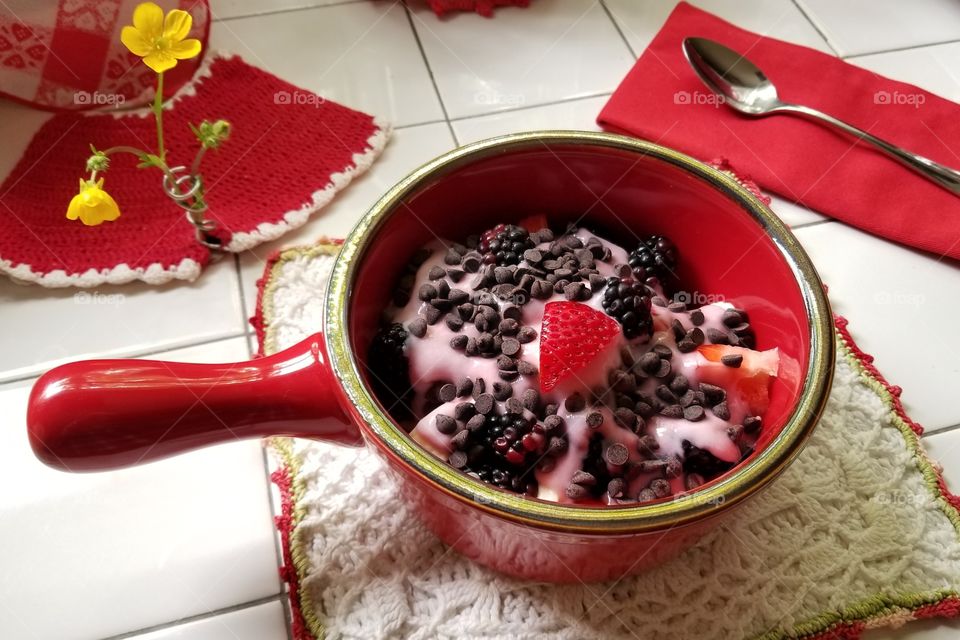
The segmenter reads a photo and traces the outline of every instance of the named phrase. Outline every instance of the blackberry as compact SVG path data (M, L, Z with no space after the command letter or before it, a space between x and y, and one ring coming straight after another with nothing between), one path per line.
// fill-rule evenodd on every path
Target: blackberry
M651 235L628 255L628 263L638 280L643 281L651 277L656 277L662 282L672 275L677 265L677 251L675 245L665 236Z
M524 251L535 246L527 230L519 226L500 224L482 234L479 247L485 263L506 266L518 264L521 260Z
M732 468L734 464L721 460L705 449L698 448L688 441L683 439L682 446L684 453L683 470L687 473L697 473L709 480L718 476Z
M401 418L410 416L409 402L412 391L409 375L408 362L403 348L409 334L399 322L380 328L372 342L368 354L368 363L371 374L372 386L383 404L396 416Z
M646 287L639 281L629 276L623 277L613 276L607 279L602 299L602 306L605 312L620 323L625 337L630 339L643 335L651 335L653 326L651 312L651 301Z
M469 452L469 467L463 470L474 473L483 481L514 492L535 495L537 488L534 468L544 454L547 442L544 426L533 419L528 419L520 414L507 412L503 414L488 414L485 418L483 425L471 432L464 444L464 450Z

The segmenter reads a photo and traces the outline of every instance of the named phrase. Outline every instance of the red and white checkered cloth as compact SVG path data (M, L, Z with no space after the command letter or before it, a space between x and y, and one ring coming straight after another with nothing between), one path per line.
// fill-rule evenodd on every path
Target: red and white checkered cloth
M121 44L120 35L122 27L132 23L133 9L142 0L1 0L0 5L0 96L48 110L79 110L117 106L130 107L150 100L157 76ZM193 16L193 26L189 36L201 40L205 51L210 25L210 13L207 0L153 0L166 11L177 8L185 9ZM202 60L202 56L180 63L165 75L165 92L171 92L190 79Z

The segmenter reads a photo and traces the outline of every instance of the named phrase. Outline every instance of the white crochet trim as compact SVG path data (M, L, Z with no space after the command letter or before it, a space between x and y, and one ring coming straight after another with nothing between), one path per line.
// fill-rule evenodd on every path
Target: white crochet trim
M241 252L267 241L275 239L307 222L311 215L325 206L356 177L366 172L383 150L392 131L391 124L379 117L374 117L375 132L366 140L366 151L353 154L352 165L345 167L343 171L331 174L329 182L311 195L310 202L298 209L285 212L278 223L263 222L254 231L234 233L224 250L228 252ZM194 281L202 271L199 262L186 258L168 270L160 263L153 263L145 268L132 269L125 263L103 270L90 269L80 274L68 274L62 270L43 273L34 271L30 265L20 264L14 267L12 261L0 258L0 271L21 284L35 284L52 288L71 287L94 287L106 284L123 284L139 280L155 286L174 280ZM184 84L163 106L166 110L187 95L196 95L196 87L202 80L211 76L211 66L215 60L240 57L230 53L216 52L206 57L190 81ZM148 107L124 111L112 111L84 112L84 115L111 115L117 119L128 117L146 117L152 114Z
M513 638L556 640L606 640L654 637L714 640L748 638L771 629L789 630L821 613L834 612L878 594L894 595L957 588L960 583L960 545L957 534L925 481L888 407L842 353L837 359L836 378L822 422L797 460L768 489L731 514L724 524L672 562L641 575L602 585L551 585L511 579L474 564L439 542L399 497L397 487L377 454L308 440L292 441L302 467L296 479L303 482L305 515L295 532L309 562L301 590L318 608L328 638L409 639ZM324 286L332 259L298 257L285 261L270 280L268 353L291 346L320 327ZM877 625L904 621L892 615L875 621Z
M377 116L373 123L379 128L366 141L367 151L353 154L353 165L347 167L342 171L331 174L330 180L325 187L314 192L309 202L298 209L284 213L281 220L275 223L265 222L259 224L255 230L247 232L236 232L231 236L231 240L224 250L231 252L240 252L267 241L273 240L304 224L312 214L328 204L338 192L347 186L356 177L366 172L382 151L392 131L391 125Z

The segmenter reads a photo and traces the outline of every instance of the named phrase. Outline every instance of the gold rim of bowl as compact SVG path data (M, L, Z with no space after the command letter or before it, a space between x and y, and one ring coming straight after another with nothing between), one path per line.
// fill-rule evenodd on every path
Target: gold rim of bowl
M590 533L628 533L664 530L725 512L764 487L782 471L799 452L822 413L832 382L835 347L831 309L819 277L806 253L784 223L771 210L730 176L679 152L652 143L615 134L554 130L511 134L459 147L420 167L394 186L367 212L345 240L333 270L327 296L325 330L333 370L348 397L372 431L388 449L438 489L471 506L521 524L554 530ZM759 454L718 483L663 501L642 505L584 507L532 499L495 488L458 471L420 447L408 434L384 413L362 381L347 333L349 303L353 279L365 252L391 211L421 186L469 163L511 150L523 150L545 146L599 146L639 153L670 163L705 181L734 200L759 224L778 249L799 283L809 320L810 358L799 401L778 436Z

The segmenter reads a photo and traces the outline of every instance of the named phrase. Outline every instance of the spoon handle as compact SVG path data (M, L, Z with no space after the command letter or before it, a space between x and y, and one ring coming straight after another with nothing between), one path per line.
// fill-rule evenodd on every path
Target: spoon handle
M940 164L920 155L911 153L856 127L820 111L801 105L784 104L775 110L780 111L787 111L826 122L854 136L872 144L912 170L956 194L960 194L960 172Z

